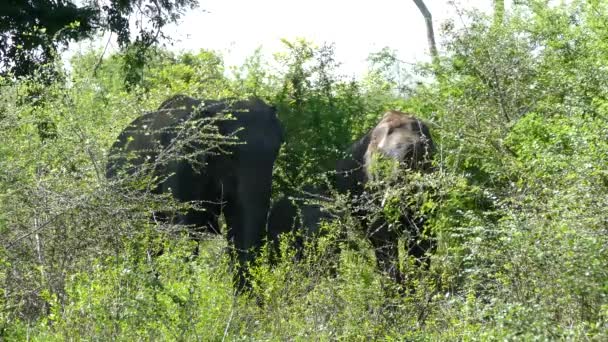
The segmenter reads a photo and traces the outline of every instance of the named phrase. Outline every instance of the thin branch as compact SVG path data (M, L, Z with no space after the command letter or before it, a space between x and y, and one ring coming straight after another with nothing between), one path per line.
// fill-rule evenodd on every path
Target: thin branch
M111 41L112 36L112 32L110 30L110 36L109 34L108 40L101 55L99 57L98 61L95 66L93 72L93 76L97 76L98 69L99 69L102 63L104 57L106 53L108 48Z
M4 248L8 250L9 249L13 247L18 242L38 232L55 221L58 218L64 214L66 213L64 212L63 212L56 215L42 224L39 225L34 229L9 242L8 244L4 245Z

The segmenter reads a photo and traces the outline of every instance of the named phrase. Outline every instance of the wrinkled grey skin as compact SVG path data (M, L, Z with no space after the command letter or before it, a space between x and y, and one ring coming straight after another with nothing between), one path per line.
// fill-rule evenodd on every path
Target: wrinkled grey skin
M266 215L270 202L273 166L283 139L283 130L277 118L275 109L256 99L232 102L224 101L202 101L181 95L166 100L156 112L148 113L136 119L121 133L112 147L107 172L109 178L116 176L118 170L127 167L127 173L131 173L147 158L153 160L159 157L158 151L169 148L180 133L179 124L192 118L213 118L224 112L232 113L236 120L217 120L214 124L221 135L227 136L236 134L241 143L222 147L221 151L216 148L196 156L193 161L180 159L170 161L163 167L157 167L154 172L161 178L173 174L152 191L156 193L170 193L181 202L201 201L204 210L191 210L177 218L176 223L192 226L195 233L202 231L220 233L218 219L223 212L228 226L227 239L236 248L237 260L237 287L246 286L244 265L253 259L265 236ZM124 157L124 151L149 151L127 164ZM202 140L186 147L184 153L207 147ZM195 240L201 234L193 234Z
M295 247L297 251L296 257L300 259L305 239L313 236L319 232L320 224L323 219L327 221L332 219L333 215L324 209L321 203L329 199L317 189L309 188L305 188L302 193L297 196L287 197L283 197L274 203L268 217L268 240L273 244L274 252L278 252L280 235L289 232L296 232Z
M379 268L392 276L399 283L404 279L397 267L398 257L398 239L405 229L409 234L408 253L422 261L427 250L432 248L431 242L420 237L423 226L422 220L415 221L409 214L404 216L401 221L402 230L391 229L383 218L370 219L367 202L372 200L366 192L366 185L371 179L372 158L375 152L398 161L408 169L427 171L431 170L431 159L434 149L429 129L423 122L411 115L395 111L388 111L380 122L364 136L353 144L347 153L348 157L337 162L335 186L339 193L349 194L355 209L354 215L360 218L361 224L374 248ZM283 198L274 205L269 216L268 229L271 241L285 231L298 227L297 217L299 204L305 233L316 232L321 219L328 219L328 215L323 213L319 205L300 204ZM325 194L325 191L317 190L317 193Z

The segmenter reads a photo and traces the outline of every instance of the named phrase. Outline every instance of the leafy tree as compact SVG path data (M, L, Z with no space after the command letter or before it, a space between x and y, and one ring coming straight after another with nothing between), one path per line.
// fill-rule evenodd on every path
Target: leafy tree
M67 46L70 41L77 41L90 37L101 30L106 30L115 34L120 47L124 49L129 48L129 58L126 63L128 72L126 81L131 84L138 80L136 70L142 69L146 49L163 38L162 29L166 25L177 21L187 8L192 8L198 4L198 0L168 0L164 1L136 0L113 0L109 2L88 1L82 4L69 0L36 0L32 1L18 0L8 0L0 4L0 73L5 74L10 73L16 76L32 75L40 66L55 60L58 50ZM130 20L133 16L138 18L134 24Z

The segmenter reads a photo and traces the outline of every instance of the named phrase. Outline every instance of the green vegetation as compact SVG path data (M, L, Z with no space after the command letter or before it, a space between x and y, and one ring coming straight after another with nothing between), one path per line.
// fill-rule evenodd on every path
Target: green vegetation
M226 71L220 55L208 51L180 54L150 48L141 83L125 88L124 54L107 57L100 64L97 50L74 58L72 71L49 84L45 75L0 81L0 340L368 340L604 340L608 339L608 61L608 3L604 1L577 1L550 8L543 2L531 1L516 6L498 23L480 13L468 13L466 29L448 23L442 28L443 49L434 65L420 65L408 72L424 76L426 81L417 85L391 71L403 69L388 49L372 55L370 72L360 81L340 77L331 46L317 47L306 41L285 42L286 51L267 62L258 51L240 67ZM384 207L376 210L390 222L413 206L426 216L428 228L438 241L429 269L417 267L411 259L401 258L400 265L408 280L404 291L376 269L373 252L349 216L325 226L329 233L308 248L304 261L295 262L287 241L282 242L282 256L273 267L263 255L252 269L253 292L235 297L225 238L211 236L201 244L199 256L193 257L194 244L182 229L149 220L151 210L175 205L166 197L122 192L104 177L107 152L116 136L132 119L176 93L211 99L257 95L277 107L288 138L275 167L275 198L307 184L323 182L337 157L391 108L413 113L430 123L437 148L433 174L405 176L408 182L387 188L379 186L386 199ZM349 241L336 239L345 230ZM340 243L342 254L330 253Z

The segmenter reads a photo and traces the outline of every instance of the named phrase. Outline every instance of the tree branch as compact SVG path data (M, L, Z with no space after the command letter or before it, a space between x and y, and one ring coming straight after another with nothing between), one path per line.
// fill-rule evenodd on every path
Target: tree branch
M425 20L426 27L427 31L427 38L429 46L430 54L434 62L438 56L434 34L434 30L432 20L432 16L430 12L426 6L423 0L413 0L416 5L420 11Z

